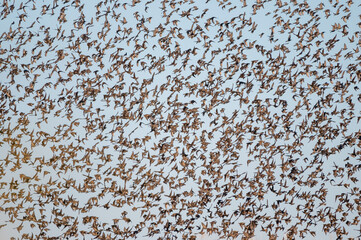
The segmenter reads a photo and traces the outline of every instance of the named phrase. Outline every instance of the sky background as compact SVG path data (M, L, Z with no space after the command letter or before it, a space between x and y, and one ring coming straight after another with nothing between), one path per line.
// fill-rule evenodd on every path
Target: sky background
M212 238L225 237L233 231L244 233L244 226L256 224L255 239L264 239L267 235L261 229L273 225L270 232L281 238L295 226L308 237L336 239L336 233L324 234L325 225L331 223L339 230L346 230L345 237L359 237L360 197L359 193L361 132L360 123L360 6L350 1L313 1L309 3L293 1L209 1L205 2L179 1L87 1L19 2L4 1L0 17L0 87L1 92L0 187L0 235L4 239L28 234L61 237L73 226L77 226L77 238L91 238L90 231L95 223L86 221L88 216L96 216L101 232L113 236L114 229L137 231L137 239L155 239L162 237L200 236L203 232L215 228L220 232ZM153 236L147 235L152 227L160 230ZM45 225L23 217L32 215ZM253 214L239 213L245 208ZM193 230L184 230L184 226L192 226ZM281 219L282 212L289 214ZM76 205L65 202L74 200ZM299 231L295 238L302 238ZM344 204L345 198L351 205Z

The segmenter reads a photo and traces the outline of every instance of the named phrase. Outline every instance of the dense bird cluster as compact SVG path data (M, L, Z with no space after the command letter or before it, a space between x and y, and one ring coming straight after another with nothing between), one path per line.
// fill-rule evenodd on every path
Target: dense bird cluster
M0 224L2 229L15 229L22 239L96 239L195 239L198 234L215 233L222 239L249 239L262 230L269 238L307 238L322 233L334 233L340 239L344 237L361 237L361 196L360 192L361 146L361 54L361 8L356 1L289 1L277 0L237 1L225 0L101 1L60 0L48 1L13 1L3 0L0 11L0 211L3 215Z

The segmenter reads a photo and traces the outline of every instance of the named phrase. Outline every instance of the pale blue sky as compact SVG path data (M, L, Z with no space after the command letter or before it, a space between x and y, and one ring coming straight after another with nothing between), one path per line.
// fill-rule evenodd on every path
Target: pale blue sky
M20 184L16 193L33 194L34 203L24 201L22 209L33 208L39 214L37 184L43 184L61 199L72 197L79 201L79 206L84 206L98 196L99 206L85 212L75 211L69 206L63 208L53 200L44 204L46 222L54 221L53 209L60 209L78 223L79 232L91 229L91 224L83 224L84 216L97 216L106 230L125 210L132 222L119 221L121 227L136 228L144 218L141 211L146 209L141 199L130 200L120 208L111 206L107 209L101 206L127 198L107 192L100 198L102 189L109 189L112 184L133 191L139 196L148 171L162 180L142 193L160 195L145 212L156 215L170 203L170 195L194 191L194 196L182 196L185 201L199 201L201 183L212 182L213 195L198 219L193 221L194 235L200 234L197 228L214 221L215 228L221 229L223 217L215 217L221 193L229 183L232 189L222 197L231 203L220 208L230 215L248 202L254 200L261 206L268 203L269 207L260 209L257 214L273 217L276 211L270 206L278 201L292 219L288 225L283 222L285 229L296 223L298 214L303 217L307 216L295 207L307 204L306 200L294 199L294 205L283 201L285 195L277 195L264 186L268 181L265 177L256 183L256 190L267 190L263 199L244 197L251 192L250 183L223 178L227 173L241 179L246 174L251 180L262 166L257 158L258 151L251 153L260 139L271 144L257 147L265 151L261 155L275 164L273 184L275 190L317 193L321 187L328 190L325 202L314 198L315 208L309 213L316 218L320 210L328 208L335 212L340 202L335 197L346 192L351 202L356 200L355 190L360 185L346 177L334 177L335 165L350 169L359 163L359 157L350 155L360 150L360 140L352 143L327 158L312 151L318 141L325 149L338 148L350 136L361 130L357 120L360 115L359 87L360 61L359 47L360 25L360 7L355 4L328 2L317 1L280 6L269 0L254 15L255 3L247 2L247 7L238 1L183 2L185 4L166 2L165 7L169 19L163 15L161 2L139 3L107 1L97 6L97 1L82 2L82 11L76 10L77 2L60 3L52 12L53 3L38 1L35 5L19 1L15 3L15 10L0 20L1 69L2 111L9 109L9 101L5 97L5 89L10 90L18 115L11 110L1 115L2 129L14 129L23 112L29 122L21 135L21 129L15 129L11 136L23 145L13 149L22 154L26 150L32 152L29 162L20 159L21 168L12 171L13 163L4 165L7 156L11 162L16 162L16 152L12 152L5 133L1 136L0 157L1 168L0 183L6 183L0 190L0 195L8 193L10 182L16 181ZM318 181L315 186L301 187L293 181L281 177L283 162L295 160L298 169L304 169L315 159L323 159L321 172L314 165L298 177L300 181L309 182L317 177ZM280 136L277 140L267 137L271 131L265 120L254 121L258 116L246 117L249 112L255 111L256 99L263 105L277 97L277 92L284 90L275 106L267 108ZM225 146L224 131L248 126L259 131L243 133L242 148L235 150L236 157L220 149ZM20 226L20 220L10 224L4 210L21 204L21 198L8 203L1 198L0 225L7 224L0 232L5 240L10 236L21 237L14 228ZM319 118L313 108L323 98L331 94L331 105L323 105L323 112L330 113L345 110L344 114L326 115L329 120L324 128L315 125ZM179 124L175 133L164 129L156 136L151 130L151 121ZM78 193L74 187L84 183L89 175L97 184L94 192ZM348 238L357 236L359 229L341 220L342 211L336 212L338 225L346 228ZM191 88L200 89L210 83L211 77L220 80L213 93L203 95ZM122 146L118 140L121 135L133 142L151 137L142 147ZM196 118L203 123L199 129L182 132L185 122L191 124ZM241 232L240 223L248 224L254 219L241 217L228 227ZM308 227L316 233L316 239L324 238L321 222ZM65 232L50 223L48 233L50 237L60 236ZM142 114L143 118L130 121L121 117L126 109L132 114ZM223 179L215 185L213 176L208 172L213 165ZM333 139L325 139L326 134L344 127L345 131ZM266 92L261 80L255 75L259 70L270 82ZM21 176L34 176L40 163L41 169L37 175L39 179L24 183ZM170 158L163 162L159 145L172 143L173 147L164 151L164 157ZM39 230L25 223L21 232L38 234ZM169 187L168 180L177 182L186 178L184 185L176 189ZM186 210L181 211L182 204L178 201L174 211L189 220ZM320 96L317 91L309 93L313 81L325 90ZM182 152L192 156L191 164L184 168ZM153 224L148 220L138 238L148 239L146 228ZM40 130L47 133L59 142L47 141L39 135ZM270 58L282 57L285 64L272 66ZM275 119L291 113L288 130L283 121ZM317 134L305 131L300 125L322 129ZM256 237L263 238L260 228L276 221L270 220L258 226ZM218 162L206 165L213 153L220 153ZM211 63L197 75L192 75L198 66L202 68L202 61ZM298 141L303 143L294 153L287 147ZM20 69L13 85L9 73L14 69ZM194 171L193 177L184 171L176 172L174 166ZM354 210L345 219L351 221L361 213ZM210 143L205 150L201 148L201 135ZM29 136L32 132L39 141L32 147ZM50 111L42 116L41 110L31 111L40 102L39 107ZM240 134L231 136L232 146L236 146ZM114 168L123 167L123 172L107 175ZM226 103L216 102L215 91L221 99L231 99ZM2 33L17 32L11 41ZM235 114L234 121L223 125L224 117L231 118ZM282 150L275 154L270 151L272 144ZM337 67L340 71L335 79L329 79L329 73L335 74ZM345 93L338 89L346 83L350 84ZM84 87L99 92L94 98ZM183 110L185 106L196 111L189 115ZM178 52L188 52L189 61L185 64L187 54L177 57ZM25 90L32 87L36 91L24 96ZM159 224L161 238L164 233L164 222ZM72 188L64 185L69 179L74 180ZM160 64L149 71L150 65L158 60ZM328 48L331 39L337 40L333 48ZM142 103L138 101L148 92L149 97ZM66 165L85 167L65 170ZM65 152L66 148L77 151L77 155ZM162 221L174 222L175 218L170 216ZM240 104L240 99L248 97L249 102ZM292 89L289 84L294 81L298 89ZM191 39L190 28L198 35ZM126 95L115 97L110 95L120 92ZM304 88L307 95L301 95L299 88ZM167 83L171 84L163 92L159 92ZM302 230L311 218L298 227ZM360 180L360 172L356 171L354 177ZM47 184L55 179L60 185ZM170 42L162 42L169 33ZM180 109L170 103L182 103ZM83 101L82 109L76 106L79 101ZM149 80L153 81L145 87L141 85ZM103 156L112 160L104 164ZM19 28L19 19L26 15ZM320 181L322 173L326 176L325 181ZM279 239L286 232L278 231ZM53 100L54 109L50 104L46 99ZM20 210L18 219L26 214ZM144 116L155 116L152 121ZM19 9L20 5L26 6L24 11ZM319 59L313 58L319 50ZM44 95L38 90L44 86ZM311 110L307 111L305 98ZM65 131L70 125L74 131ZM257 48L266 50L263 55ZM354 105L350 111L350 99ZM96 154L89 149L100 150ZM331 60L338 55L339 61ZM231 163L221 165L228 159ZM109 11L108 18L102 15ZM289 50L280 50L283 45ZM212 138L209 134L215 128ZM97 85L102 80L104 85Z

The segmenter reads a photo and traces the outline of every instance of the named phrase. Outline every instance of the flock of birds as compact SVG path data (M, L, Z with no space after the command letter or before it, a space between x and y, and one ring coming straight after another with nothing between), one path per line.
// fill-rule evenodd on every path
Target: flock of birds
M361 8L356 1L329 0L318 3L302 1L263 0L251 1L212 0L202 1L184 0L82 1L78 0L26 1L3 0L0 11L0 211L6 218L0 219L0 229L15 229L20 239L196 239L198 234L209 233L227 239L249 239L261 231L271 240L285 235L289 240L333 233L339 238L361 236L361 193L359 184L361 165L361 54Z

